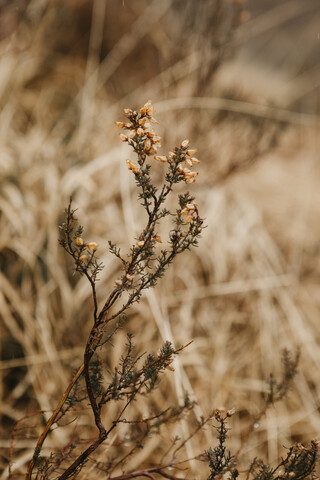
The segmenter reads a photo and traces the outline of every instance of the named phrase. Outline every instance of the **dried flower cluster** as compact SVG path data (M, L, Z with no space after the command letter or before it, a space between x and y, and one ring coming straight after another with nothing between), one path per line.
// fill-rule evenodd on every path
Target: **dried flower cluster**
M159 123L151 116L155 113L155 109L151 105L151 101L148 101L144 106L140 108L139 113L134 110L128 109L128 108L123 111L128 118L130 122L115 122L118 127L129 130L128 135L120 134L121 140L125 142L136 139L139 137L144 140L144 150L147 155L155 155L161 145L160 143L161 139L151 127L151 123L155 124Z
M127 135L120 133L121 140L130 144L139 156L138 164L130 159L126 160L128 168L135 174L142 176L144 173L142 168L147 156L154 155L155 160L160 162L169 164L169 172L176 177L175 184L180 178L184 180L186 184L191 184L195 182L195 178L199 173L186 168L201 162L193 156L197 151L190 148L188 139L181 142L180 146L176 148L174 152L170 151L167 155L155 155L161 145L160 143L161 139L151 127L151 123L158 123L152 116L156 111L149 100L138 112L130 109L125 109L124 111L130 122L115 122L118 127L130 131Z
M151 125L157 123L153 116L155 112L150 100L138 111L126 108L124 112L129 122L116 122L117 127L128 131L127 135L120 133L120 138L130 145L137 157L137 161L126 159L128 169L134 173L137 185L141 192L139 196L148 214L148 224L144 230L139 236L129 255L131 262L122 257L114 244L110 242L110 251L120 258L124 267L124 273L116 282L116 287L131 288L138 285L131 282L139 279L141 290L154 285L176 254L180 253L191 246L197 245L197 239L201 233L203 221L199 216L197 204L193 202L194 198L189 193L179 196L179 207L174 215L162 206L175 184L184 181L188 183L194 183L197 172L193 172L187 168L182 166L183 161L189 166L200 162L192 156L196 150L190 149L188 140L184 140L174 151L165 156L154 155L160 146L161 137L157 135ZM156 230L159 220L171 214L176 227L171 231L169 238L170 250L163 250L155 263L155 247L157 243L162 243L162 238ZM159 193L152 181L150 176L151 166L145 162L151 154L157 160L168 165L165 177L165 182ZM155 268L151 274L152 264ZM150 271L146 274L146 267Z

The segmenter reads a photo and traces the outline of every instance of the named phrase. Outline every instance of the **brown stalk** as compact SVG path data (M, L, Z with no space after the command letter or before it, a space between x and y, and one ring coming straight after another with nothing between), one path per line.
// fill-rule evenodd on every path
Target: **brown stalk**
M82 364L73 378L62 396L60 401L52 414L45 427L37 442L32 459L29 464L25 478L26 480L30 480L35 463L39 455L44 442L49 432L51 427L55 421L57 416L68 397L70 392L77 381L83 372L84 370L84 364Z

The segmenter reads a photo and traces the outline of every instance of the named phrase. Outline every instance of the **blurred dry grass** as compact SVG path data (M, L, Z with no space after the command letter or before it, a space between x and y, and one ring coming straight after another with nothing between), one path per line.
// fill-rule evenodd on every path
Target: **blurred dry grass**
M319 86L315 81L319 66L319 34L316 29L317 1L254 3L251 18L244 25L240 2L160 0L104 1L19 0L0 4L0 104L0 250L1 380L0 384L1 450L0 467L5 479L12 424L31 411L53 409L72 371L79 364L91 311L90 290L84 279L72 275L70 264L58 245L58 226L71 193L88 236L99 243L105 265L98 290L101 300L117 276L118 264L108 253L107 238L126 248L145 220L137 202L135 187L125 165L128 149L119 142L113 121L122 119L122 107L137 106L151 97L155 104L166 151L188 135L201 160L199 180L193 189L208 226L198 249L176 261L157 290L148 292L139 305L132 309L127 329L135 333L139 349L157 350L162 340L172 340L177 345L194 340L176 362L174 374L170 374L153 398L154 404L176 403L186 391L198 401L198 417L221 405L236 407L238 414L233 420L232 448L238 448L243 431L262 404L263 380L271 372L280 373L280 349L301 347L300 372L288 400L270 411L244 449L248 459L261 454L269 461L275 461L292 441L312 439L320 429L319 270L320 255L318 138ZM17 437L14 472L22 471L35 443L27 434ZM215 433L209 428L201 439L190 444L188 455L197 454L214 443ZM152 438L135 462L142 462L163 449L163 437ZM47 443L48 449L66 440L67 429L56 430ZM121 335L108 360L116 359L121 348ZM199 475L205 475L198 464L192 466ZM185 423L179 435L188 435Z

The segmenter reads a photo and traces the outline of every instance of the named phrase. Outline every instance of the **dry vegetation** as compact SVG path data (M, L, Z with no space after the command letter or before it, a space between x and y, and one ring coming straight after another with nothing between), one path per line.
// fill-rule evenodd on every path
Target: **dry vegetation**
M108 252L107 240L116 241L120 247L126 247L140 230L146 217L136 199L136 187L124 160L131 154L127 146L119 141L114 123L124 107L142 104L152 97L162 130L164 152L187 136L198 149L200 176L192 189L207 225L198 249L184 254L171 266L162 282L130 310L129 323L107 354L110 365L118 358L126 331L135 333L138 351L157 350L166 339L178 346L194 341L175 361L175 373L168 373L152 399L154 408L180 402L186 392L198 403L194 413L198 420L220 405L238 410L232 418L231 450L237 451L244 433L262 407L266 376L280 373L280 350L301 348L300 370L287 400L268 410L243 448L243 463L257 455L274 463L294 441L309 441L320 431L319 222L318 164L319 89L315 81L319 66L319 43L316 26L317 1L269 3L267 12L257 7L250 19L241 1L145 0L75 1L46 0L16 1L0 3L0 182L0 350L0 416L1 480L7 478L11 430L16 422L34 411L43 411L16 425L13 473L23 473L32 454L41 418L48 418L72 373L79 366L92 312L91 293L85 278L73 275L69 260L58 244L58 227L71 194L87 234L99 244L104 267L98 287L98 299L102 300L119 275L119 263ZM190 425L185 421L175 430L152 437L128 466L135 469L167 447L167 438L188 437ZM198 439L187 444L186 456L193 457L215 444L216 432L209 426ZM73 425L53 431L46 444L45 453L67 441ZM193 477L208 476L207 465L190 462ZM136 403L136 410L145 416L150 405ZM121 428L112 441L120 441ZM292 38L299 38L298 47L293 46Z

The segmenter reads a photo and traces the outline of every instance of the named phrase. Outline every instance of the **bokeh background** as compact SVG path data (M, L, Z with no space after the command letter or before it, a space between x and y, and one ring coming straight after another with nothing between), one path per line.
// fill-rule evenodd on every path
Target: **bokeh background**
M58 244L58 227L71 194L87 239L96 241L105 266L97 289L101 302L119 276L119 264L108 252L108 239L127 249L145 222L132 176L125 166L125 158L133 158L128 147L119 140L114 121L123 119L123 107L138 107L151 98L157 111L157 131L163 138L163 155L187 137L198 152L200 174L192 188L207 225L198 248L179 257L157 288L146 293L140 303L130 310L126 330L134 332L138 349L156 351L164 340L172 340L177 346L194 340L175 362L175 372L168 374L152 399L153 404L178 403L186 392L199 403L194 414L198 419L220 405L238 410L232 421L231 447L235 452L248 425L263 406L264 383L270 372L281 375L281 349L301 350L300 369L287 400L269 410L243 448L243 463L259 454L268 462L275 462L292 442L312 440L320 430L319 396L320 390L320 256L319 121L320 99L320 8L318 0L253 0L246 3L241 0L1 0L0 5L0 279L0 467L6 479L11 430L15 422L35 410L45 410L49 416L74 369L81 363L82 349L91 324L92 307L90 289L84 278L73 275L71 263ZM20 429L15 440L13 473L22 473L34 447L36 430L43 420L33 416L33 431ZM132 468L153 461L167 440L165 434L154 437L131 463ZM196 455L215 444L215 431L211 427L188 445L186 456ZM68 439L68 428L56 430L46 444L45 454ZM122 347L124 331L107 354L111 365L117 359ZM193 477L205 478L206 465L190 463ZM188 436L188 421L178 426L179 436ZM144 415L146 406L135 405Z

